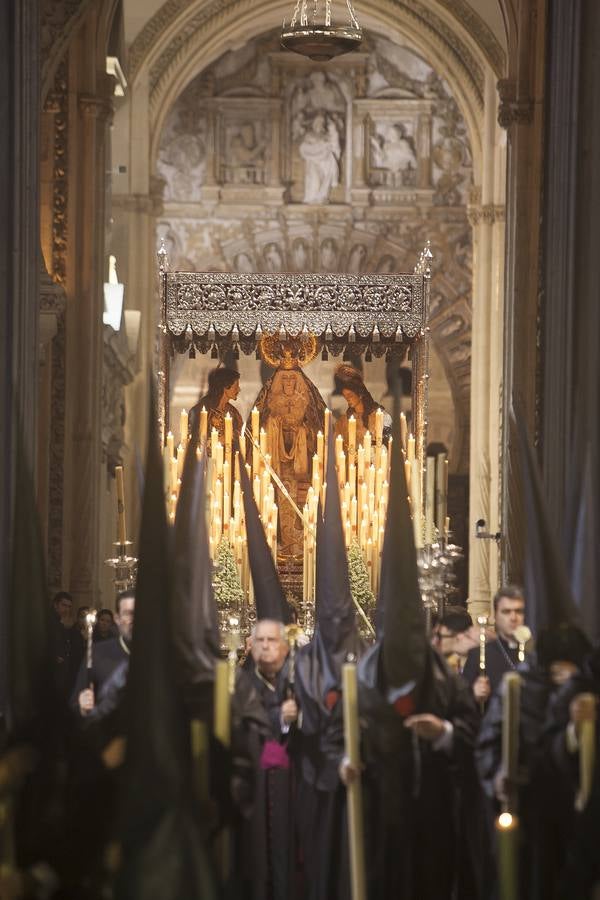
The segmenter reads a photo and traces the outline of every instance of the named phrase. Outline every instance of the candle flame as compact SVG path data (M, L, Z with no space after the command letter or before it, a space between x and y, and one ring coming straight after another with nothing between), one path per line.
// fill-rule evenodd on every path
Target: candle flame
M500 827L504 829L508 829L512 827L513 823L513 816L508 812L502 812L498 818L498 823Z

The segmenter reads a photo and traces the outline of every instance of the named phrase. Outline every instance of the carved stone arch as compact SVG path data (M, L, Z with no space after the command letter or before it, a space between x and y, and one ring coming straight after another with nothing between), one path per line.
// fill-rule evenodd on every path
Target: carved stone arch
M158 148L158 140L166 115L178 96L195 76L213 62L226 50L272 29L275 20L287 12L287 0L259 10L247 0L235 0L228 6L218 3L212 15L208 6L194 19L192 5L186 9L186 17L178 30L173 26L166 31L163 41L157 37L143 62L139 59L134 78L147 78L149 83L150 123L150 160L153 167ZM481 136L484 83L486 72L493 72L485 57L475 44L467 46L458 28L452 29L447 21L442 22L439 15L429 12L429 18L424 18L424 5L417 5L421 16L414 9L390 0L378 0L362 16L363 27L389 37L408 38L424 59L438 71L442 71L466 121L473 155L475 176L477 182L481 165Z
M42 102L44 102L53 85L55 73L66 52L73 37L89 12L96 4L90 0L45 0L42 6L40 27L41 31L41 56L42 60L41 91ZM121 0L103 0L98 17L98 39L96 45L97 52L106 56L106 46L114 17L121 5Z

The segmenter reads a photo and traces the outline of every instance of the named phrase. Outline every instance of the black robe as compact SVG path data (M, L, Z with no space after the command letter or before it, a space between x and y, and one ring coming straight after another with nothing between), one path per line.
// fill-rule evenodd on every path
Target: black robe
M495 693L505 673L516 669L518 662L518 647L511 647L502 637L486 642L486 663L485 674L490 681L491 693ZM471 686L481 674L479 666L479 648L472 648L467 655L462 675Z
M79 712L78 698L80 693L92 684L95 692L96 707L84 717L90 720L99 718L102 714L102 708L98 707L99 698L105 687L117 670L129 667L129 653L124 648L120 638L115 638L94 645L91 670L87 669L85 657L80 666L71 697L71 706L75 712Z
M558 895L562 900L587 900L592 897L593 888L600 880L600 855L598 851L598 836L600 829L600 717L596 721L596 761L590 797L584 810L580 813L575 812L575 802L579 786L579 753L570 751L567 744L566 731L570 721L570 704L576 695L590 692L600 699L600 650L596 650L585 662L582 673L576 675L557 691L549 708L543 739L543 751L554 772L556 784L560 784L563 816L561 823L562 836L560 852L563 862Z
M470 688L459 676L452 675L434 651L429 652L423 677L408 697L394 704L390 701L383 674L382 645L380 641L367 652L358 666L360 712L364 727L366 849L370 900L450 900L457 881L458 797L470 798L476 789L472 756L478 721L478 715ZM452 723L453 733L450 749L435 749L432 743L417 738L403 725L407 714L431 713ZM470 854L477 853L476 833L472 833L467 840ZM478 888L471 886L468 894L463 888L460 898L477 897Z
M296 669L296 691L302 717L295 754L298 776L297 799L298 831L304 867L304 899L309 900L350 900L349 856L346 809L346 790L339 778L339 766L344 754L343 706L341 692L341 667L348 653L358 656L362 646L357 631L347 633L336 651L329 652L318 629L311 642L298 651Z
M568 783L557 774L544 742L547 717L556 697L557 691L545 670L535 667L530 670L520 669L522 681L520 699L518 815L520 823L520 875L521 895L529 900L551 900L558 897L559 876L564 862L565 840L572 817L572 799ZM501 811L494 794L494 778L501 768L502 754L502 691L491 697L480 731L476 751L478 769L489 803L490 816L494 818Z
M290 755L294 741L296 725L285 728L281 720L281 706L291 694L288 659L273 680L265 679L254 663L248 669L251 682L264 707L269 723L269 732L266 737L256 773L255 808L251 823L253 838L253 897L257 900L287 900L294 896L295 854L293 803L294 779Z

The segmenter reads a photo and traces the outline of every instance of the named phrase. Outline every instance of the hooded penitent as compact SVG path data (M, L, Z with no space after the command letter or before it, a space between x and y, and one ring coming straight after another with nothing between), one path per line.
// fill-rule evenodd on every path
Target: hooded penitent
M320 504L317 517L316 562L315 629L312 641L298 659L298 670L304 695L303 713L306 717L310 715L310 705L315 704L322 710L329 712L337 700L341 689L341 669L349 653L358 656L361 644L356 625L356 614L350 588L347 560L335 466L335 446L331 430L328 441L325 507L322 516Z
M139 566L136 591L136 607L127 690L126 771L123 781L120 832L123 862L116 881L115 897L130 900L155 896L165 900L191 900L215 896L193 805L189 729L176 674L170 616L172 584L168 529L163 491L163 474L156 427L156 410L151 401L144 495L139 545Z
M564 557L550 521L540 475L534 453L528 437L522 416L516 412L515 417L521 452L522 483L525 502L526 526L525 567L525 585L526 619L534 634L549 627L559 627L565 623L576 623L576 611Z
M173 627L179 681L188 689L195 685L213 681L215 658L219 657L220 649L217 613L212 583L212 565L209 554L205 512L205 487L206 465L204 455L199 461L196 452L196 442L191 440L187 449L177 510L174 539Z
M418 581L418 574L412 522L410 514L401 448L399 398L396 393L395 397L389 498L382 555L381 573L376 615L378 637L382 640L384 674L389 687L398 687L410 681L418 681L424 673L428 648L422 599Z
M268 546L245 466L240 460L240 483L243 496L249 559L253 583L257 620L268 619L279 621L287 625L293 621L293 615L284 595L271 552Z

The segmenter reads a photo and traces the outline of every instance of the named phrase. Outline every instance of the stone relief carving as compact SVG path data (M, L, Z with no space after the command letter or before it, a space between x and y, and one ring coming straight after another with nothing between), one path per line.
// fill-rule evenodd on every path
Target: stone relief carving
M371 158L372 162L371 171L374 184L383 184L390 187L411 186L416 186L416 170L417 156L415 140L411 132L411 123L395 122L390 124L384 123L377 123L370 138Z
M264 124L260 122L244 121L227 127L226 150L226 158L223 168L222 180L226 183L241 184L263 184L265 180L265 165L267 145Z

